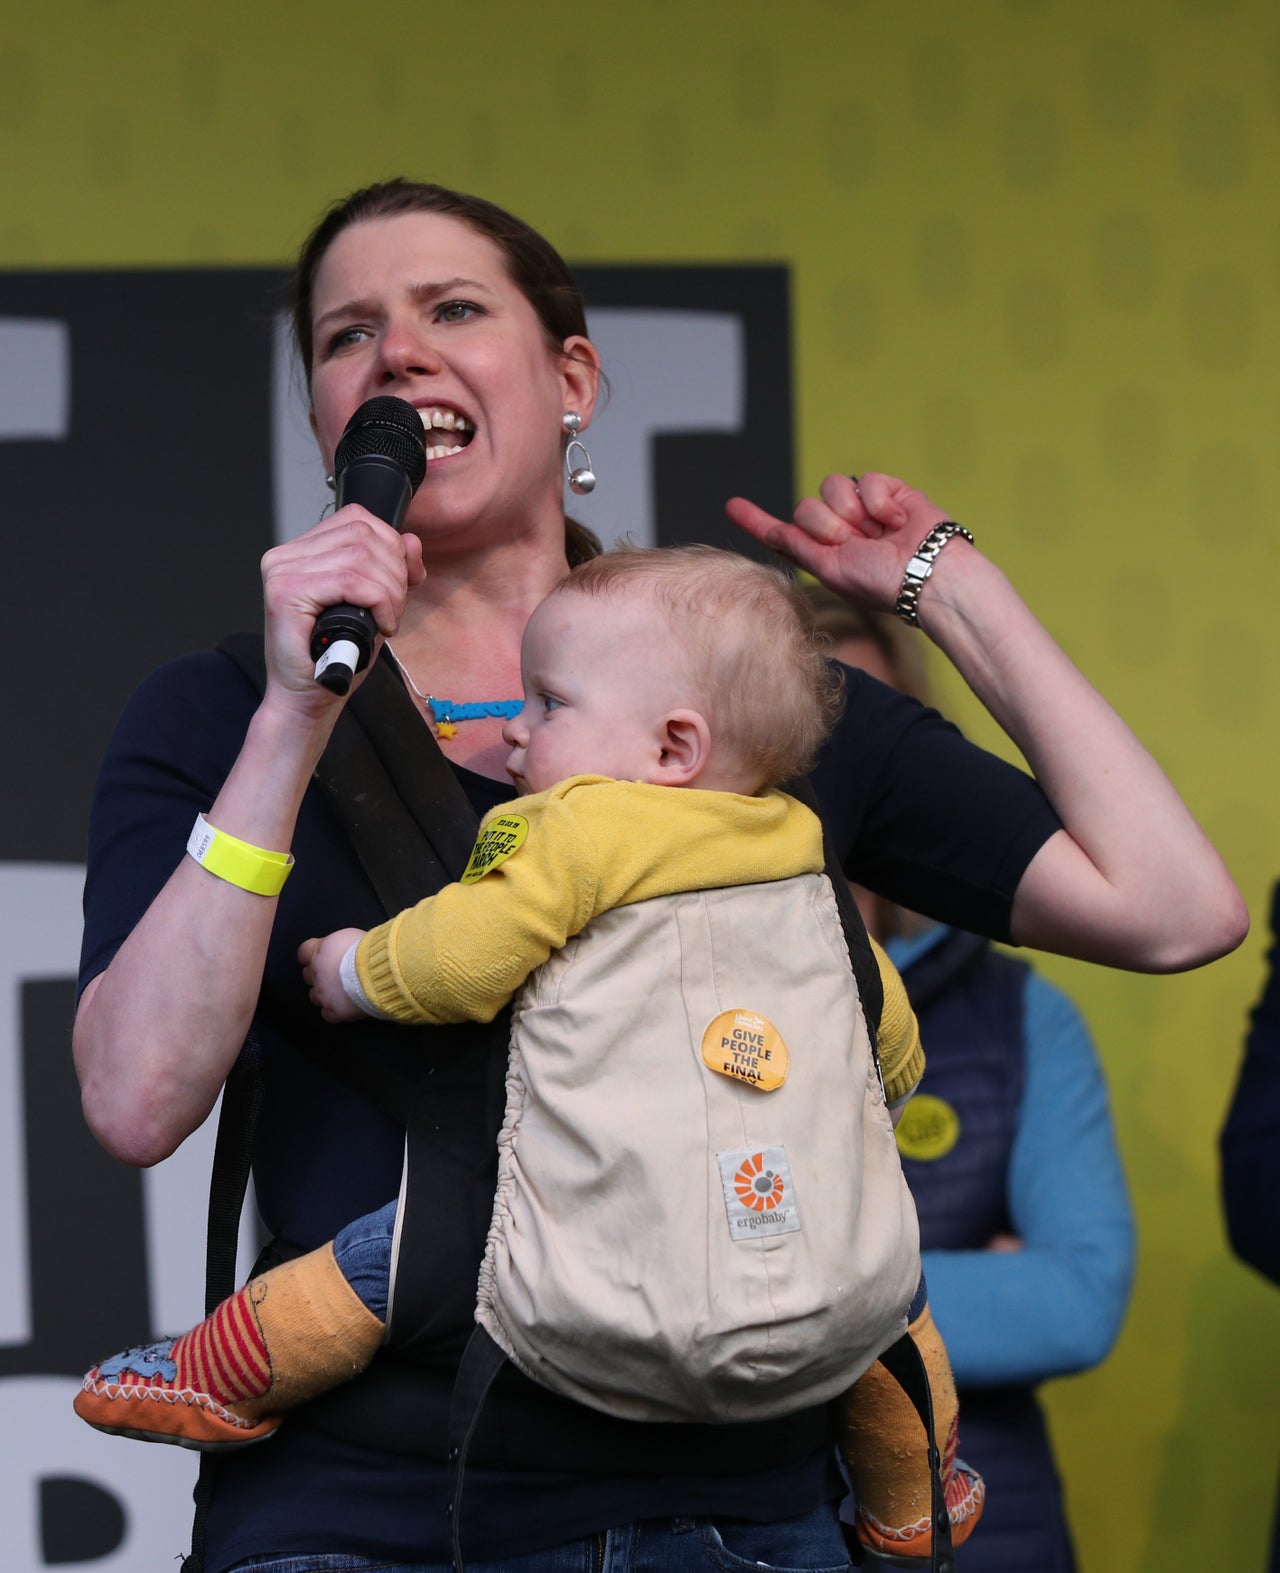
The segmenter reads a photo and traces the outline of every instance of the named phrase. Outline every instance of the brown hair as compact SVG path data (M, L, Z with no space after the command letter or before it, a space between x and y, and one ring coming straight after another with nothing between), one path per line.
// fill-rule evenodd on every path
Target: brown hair
M554 593L578 592L601 597L635 584L650 593L669 621L672 633L689 655L689 673L700 705L706 709L716 743L759 777L761 790L805 773L844 710L843 678L816 643L812 617L805 596L783 573L733 552L701 544L657 549L626 548L607 552L575 569Z
M306 384L310 389L313 354L312 313L315 279L326 252L340 233L358 223L416 213L431 213L457 219L494 244L503 255L510 277L535 310L553 352L562 353L565 341L573 335L587 336L585 305L576 281L564 260L550 243L528 224L489 201L444 187L397 178L363 187L333 204L308 236L298 254L291 281L290 302L294 335ZM566 516L566 548L570 567L599 553L601 544L591 531Z
M806 579L800 587L811 609L815 628L831 655L841 660L839 646L846 641L866 642L876 647L892 674L892 686L924 703L930 703L923 640L914 636L895 615L854 605L818 582Z

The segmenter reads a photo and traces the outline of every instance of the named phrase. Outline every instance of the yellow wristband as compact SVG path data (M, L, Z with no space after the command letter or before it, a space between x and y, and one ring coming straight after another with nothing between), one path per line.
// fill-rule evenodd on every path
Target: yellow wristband
M272 898L279 894L294 864L293 854L265 850L211 827L202 815L198 814L186 847L187 853L208 872L225 881L255 894Z

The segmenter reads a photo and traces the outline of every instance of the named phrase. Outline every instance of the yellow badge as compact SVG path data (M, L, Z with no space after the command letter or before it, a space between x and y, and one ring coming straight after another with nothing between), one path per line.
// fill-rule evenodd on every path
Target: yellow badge
M762 1091L772 1091L784 1084L789 1068L789 1054L786 1044L777 1030L768 1020L753 1012L744 1010L730 1010L717 1015L705 1029L701 1044L702 1061L711 1069L731 1079L744 1082Z
M461 878L461 883L474 883L515 853L525 841L528 831L528 821L518 814L503 814L494 818L482 829Z
M954 1108L939 1097L918 1092L904 1106L895 1132L898 1147L902 1157L926 1162L938 1160L954 1149L960 1133L960 1119Z

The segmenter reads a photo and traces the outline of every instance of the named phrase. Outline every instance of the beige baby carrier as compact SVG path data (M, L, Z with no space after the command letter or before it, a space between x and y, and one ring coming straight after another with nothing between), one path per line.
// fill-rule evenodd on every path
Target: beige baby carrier
M519 1370L557 1393L623 1419L656 1421L755 1421L818 1405L844 1391L901 1334L920 1275L916 1214L905 1183L833 892L825 873L757 885L689 892L617 908L594 920L531 976L516 1003L494 1213L479 1282L477 1321Z

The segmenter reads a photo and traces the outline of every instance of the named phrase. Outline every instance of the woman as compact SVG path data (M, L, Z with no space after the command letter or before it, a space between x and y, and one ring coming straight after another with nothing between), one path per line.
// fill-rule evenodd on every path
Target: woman
M439 1144L437 1226L454 1241L457 1272L428 1307L416 1363L389 1354L360 1384L371 1397L359 1414L312 1405L267 1446L219 1460L208 1524L208 1573L243 1565L294 1570L335 1566L437 1568L448 1562L444 1423L457 1344L465 1332L494 1176L485 1065L502 1049L461 1029L405 1035L378 1024L325 1030L308 1004L294 952L303 938L385 916L327 800L310 784L343 705L315 682L308 644L317 612L344 600L369 607L407 684L396 699L406 737L436 724L439 746L476 812L508 798L500 717L440 726L442 703L517 698L522 625L582 543L562 518L562 467L570 436L591 423L601 370L570 275L543 239L489 203L396 181L358 193L331 211L302 250L294 315L318 444L328 467L347 420L368 397L394 393L419 407L439 449L398 534L353 504L263 559L267 680L262 697L224 655L192 656L152 676L127 708L104 762L93 817L75 1056L89 1125L112 1153L144 1165L168 1155L208 1114L252 1021L266 1041L264 1114L254 1162L258 1204L286 1254L315 1245L397 1193L404 1132L341 1081L348 1066L400 1064L424 1078ZM998 571L965 542L951 542L919 596L919 617L1024 750L1045 791L967 744L934 717L873 684L855 685L845 722L814 777L841 854L863 884L950 922L1120 965L1158 970L1196 965L1238 944L1247 921L1231 879L1161 772L1038 626ZM821 1413L734 1431L622 1426L512 1381L496 1391L467 1476L467 1563L542 1572L602 1555L658 1557L670 1569L760 1563L810 1569L845 1565L832 1502L840 1494ZM920 493L886 476L833 477L784 524L739 498L728 506L739 526L811 568L836 589L892 607L915 549L943 514ZM216 876L181 853L195 813L225 835L298 860L282 895L268 898Z

